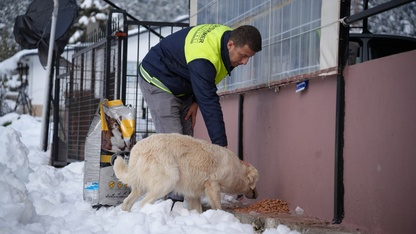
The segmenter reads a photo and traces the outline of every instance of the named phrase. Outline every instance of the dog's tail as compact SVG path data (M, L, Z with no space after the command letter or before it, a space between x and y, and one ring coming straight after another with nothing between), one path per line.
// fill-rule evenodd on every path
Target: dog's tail
M118 156L114 162L114 166L113 167L116 177L123 182L123 183L128 184L128 166L123 157L119 156Z

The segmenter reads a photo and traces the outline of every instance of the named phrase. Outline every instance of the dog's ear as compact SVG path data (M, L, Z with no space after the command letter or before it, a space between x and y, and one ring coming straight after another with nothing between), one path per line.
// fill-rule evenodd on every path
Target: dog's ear
M258 180L259 176L257 169L256 169L251 165L250 165L246 167L247 169L247 176L249 183L250 188L253 190L256 188L256 184Z

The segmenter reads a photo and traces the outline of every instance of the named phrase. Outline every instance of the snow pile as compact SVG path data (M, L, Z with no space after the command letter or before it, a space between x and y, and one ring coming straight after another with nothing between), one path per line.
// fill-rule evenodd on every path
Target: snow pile
M5 127L0 126L0 185L2 192L0 199L0 233L125 233L254 233L252 226L248 224L243 224L230 213L217 210L209 210L200 214L195 211L189 211L183 207L183 203L177 202L171 212L172 200L158 201L154 204L149 204L140 209L137 202L130 212L122 211L119 206L96 210L82 199L84 162L76 162L59 169L48 165L50 155L49 152L42 152L38 148L41 123L31 116L25 115L19 116L13 113L0 118L0 125L12 122ZM263 233L272 234L299 233L291 230L286 226L280 225L274 229L268 229Z

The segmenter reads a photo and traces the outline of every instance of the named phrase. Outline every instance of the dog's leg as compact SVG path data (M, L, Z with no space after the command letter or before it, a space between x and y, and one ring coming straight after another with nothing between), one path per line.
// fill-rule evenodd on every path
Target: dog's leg
M220 187L218 183L214 182L206 182L205 185L205 193L208 199L211 206L211 209L214 209L221 210L221 200Z
M131 188L131 192L127 198L123 201L122 206L121 205L122 210L126 211L130 211L135 202L141 197L144 193L137 188L132 186Z
M141 202L141 207L148 203L152 204L157 200L164 197L170 192L171 192L173 188L172 186L168 186L168 184L165 184L165 187L161 181L159 184L158 182L158 186L154 186L148 190L146 195Z
M193 197L192 198L190 197L185 197L185 200L188 205L188 210L192 210L194 209L198 211L196 212L202 213L202 206L200 200L200 199L198 196L197 198Z
M146 204L148 203L152 204L157 200L163 197L167 194L167 192L162 196L160 196L160 194L148 192L144 198L142 200L140 204L140 207L142 207Z
M152 164L150 168L154 171L148 176L153 176L147 180L147 193L141 202L141 207L148 203L153 204L155 201L164 197L169 193L173 191L176 183L177 183L179 177L179 173L176 168L172 168L175 166L162 167L156 164ZM155 174L157 170L160 173ZM171 155L166 155L169 156Z

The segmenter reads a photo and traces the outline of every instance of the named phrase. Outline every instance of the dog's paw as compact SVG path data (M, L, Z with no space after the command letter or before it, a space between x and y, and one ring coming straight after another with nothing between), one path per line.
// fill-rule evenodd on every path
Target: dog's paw
M130 208L124 203L121 204L121 209L124 211L130 212Z

